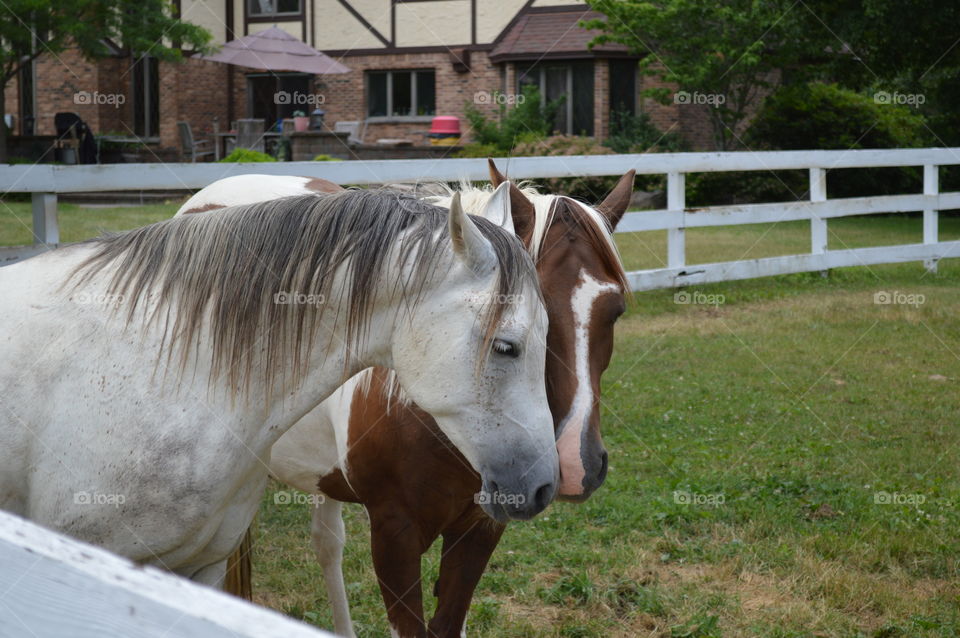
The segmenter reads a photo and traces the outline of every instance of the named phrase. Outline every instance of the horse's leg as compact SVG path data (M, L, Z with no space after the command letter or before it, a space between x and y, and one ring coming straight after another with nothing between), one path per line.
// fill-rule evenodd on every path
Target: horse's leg
M190 580L219 590L223 590L227 567L227 560L226 558L221 561L207 566L200 569L190 576Z
M422 600L420 563L422 554L427 549L423 545L420 531L410 519L388 506L381 514L374 509L369 509L371 524L371 542L374 565L394 638L425 638L426 634Z
M476 586L506 526L484 519L478 519L474 516L469 516L469 524L458 522L451 528L444 531L442 555L439 576L434 592L438 599L438 607L429 624L429 634L431 638L459 638L466 635L465 623L471 600Z
M342 502L327 498L313 509L311 533L313 545L319 562L322 568L329 601L332 608L335 630L338 634L352 638L354 634L342 571L342 560L345 541L345 529L342 517Z

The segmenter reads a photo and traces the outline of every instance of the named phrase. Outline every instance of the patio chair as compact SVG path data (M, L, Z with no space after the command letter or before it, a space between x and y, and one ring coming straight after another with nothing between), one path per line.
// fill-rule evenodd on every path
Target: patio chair
M57 136L55 143L55 156L57 160L67 164L92 164L97 163L97 149L95 140L92 132L84 121L75 112L57 112L54 117L54 123Z
M214 151L209 145L212 143L208 140L202 140L198 141L194 139L191 126L188 122L178 120L177 125L181 143L181 156L185 158L189 157L191 162L195 163L198 158L202 159L206 157L214 155Z
M237 121L237 148L244 148L261 152L265 152L264 127L264 120L260 119L241 119Z
M361 128L361 122L357 121L339 121L334 124L334 132L340 133L345 132L349 133L347 142L350 144L358 144L362 142L362 136L360 132Z

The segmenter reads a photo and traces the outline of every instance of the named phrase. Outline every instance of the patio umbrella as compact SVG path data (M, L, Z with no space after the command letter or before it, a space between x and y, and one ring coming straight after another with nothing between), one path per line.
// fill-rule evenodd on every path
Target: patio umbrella
M292 71L316 74L340 74L350 72L349 68L321 52L311 47L277 27L273 27L226 43L219 52L209 55L195 55L196 58L269 71Z

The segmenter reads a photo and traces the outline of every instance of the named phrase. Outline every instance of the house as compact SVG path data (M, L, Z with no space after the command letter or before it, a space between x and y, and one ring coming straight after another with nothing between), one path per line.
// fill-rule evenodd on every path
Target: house
M636 58L620 45L587 46L595 34L578 27L578 21L599 16L584 3L568 0L180 0L174 3L182 19L209 29L217 42L225 42L275 25L347 65L351 73L318 77L299 73L268 73L194 59L175 64L130 55L116 46L114 56L90 63L73 51L59 57L41 56L6 92L8 113L14 114L13 133L24 136L53 134L53 114L62 111L76 111L96 132L143 139L154 159L175 159L179 143L176 121L189 121L197 138L211 135L215 123L223 131L239 118L264 118L269 126L296 111L324 110L326 124L356 121L358 133L367 144L383 138L406 139L424 145L433 115L461 116L467 103L493 114L499 103L516 100L523 84L535 83L547 99L567 96L556 123L559 131L603 138L609 134L611 112L647 110L658 128L679 130L696 146L709 145L704 117L693 109L638 100L638 91L652 79L638 76Z

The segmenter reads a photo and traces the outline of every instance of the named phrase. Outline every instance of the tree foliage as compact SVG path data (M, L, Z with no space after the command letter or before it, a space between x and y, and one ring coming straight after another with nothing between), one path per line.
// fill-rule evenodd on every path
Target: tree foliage
M135 57L148 55L163 60L178 60L181 56L181 45L205 52L210 50L211 34L201 27L180 21L175 15L173 4L167 0L23 0L4 0L0 5L0 116L3 111L3 91L19 70L40 55L58 56L70 47L75 47L87 58L105 57L111 53L111 44L122 48ZM5 156L5 129L0 118L0 160Z
M592 8L604 14L607 18L585 21L583 27L604 31L590 44L621 43L641 57L640 68L644 74L658 76L677 87L677 92L666 89L648 89L646 94L666 102L673 101L683 105L706 105L716 142L720 149L735 148L751 106L782 79L782 71L822 47L821 39L806 33L810 20L806 12L793 0L587 0Z

